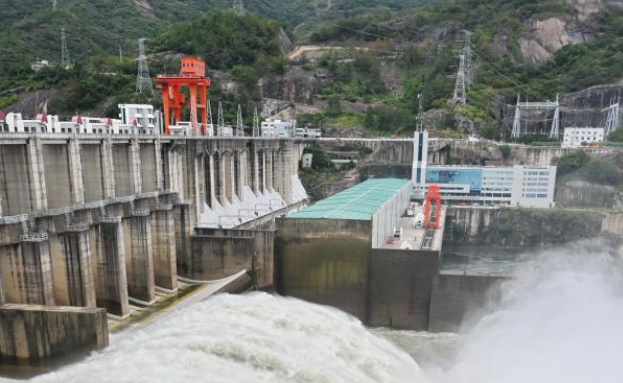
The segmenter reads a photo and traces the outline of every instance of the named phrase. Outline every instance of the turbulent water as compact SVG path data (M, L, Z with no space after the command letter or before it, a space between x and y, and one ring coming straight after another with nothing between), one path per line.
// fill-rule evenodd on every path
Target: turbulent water
M139 332L114 337L111 348L81 363L35 379L36 382L237 382L328 382L537 383L623 383L623 292L622 261L617 252L598 242L584 242L565 248L545 252L522 264L516 271L516 278L504 286L503 302L464 335L420 333L382 329L368 330L353 318L337 310L290 299L261 294L238 296L222 295L173 313Z

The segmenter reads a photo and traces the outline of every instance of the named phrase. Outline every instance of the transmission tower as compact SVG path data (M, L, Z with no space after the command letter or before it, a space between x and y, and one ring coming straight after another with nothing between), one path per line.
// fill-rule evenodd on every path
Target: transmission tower
M544 102L521 102L520 95L518 95L511 137L516 138L528 133L527 129L523 129L522 122L524 119L522 114L523 110L535 110L538 112L548 112L553 110L554 114L552 120L552 124L550 129L549 138L558 139L560 132L560 105L559 96L557 95L555 102L546 101ZM544 120L548 120L545 117Z
M422 94L421 92L418 96L419 106L417 119L416 130L418 132L422 132L423 130L423 109Z
M218 107L217 126L218 128L223 127L225 126L223 112L222 102L220 101L219 100Z
M138 39L139 45L138 70L136 88L136 92L141 94L144 93L153 93L153 86L148 67L147 61L147 57L145 54L145 38Z
M234 0L232 8L235 13L240 16L244 15L246 13L243 2L242 0Z
M260 124L258 111L257 106L254 110L253 129L253 133L252 131L253 137L260 137Z
M240 137L244 136L244 126L243 122L241 105L238 105L237 117L236 128L236 136Z
M465 78L467 89L469 89L472 84L473 80L472 55L471 37L472 33L470 31L464 30L465 38L465 42L462 53L464 57L465 62L465 66L464 70Z
M61 66L66 69L69 69L71 65L71 61L69 52L67 44L67 40L65 30L63 27L61 30L61 43L62 47L61 58Z
M452 104L456 106L464 106L466 103L466 87L465 64L465 57L462 53L459 57L460 59L460 63L458 72L456 78L454 91L453 93Z
M608 113L605 130L605 136L607 137L618 128L619 122L620 99L618 95L617 97L612 99L609 107L608 108Z
M207 108L208 128L208 136L210 137L214 136L214 129L213 118L210 99L208 99L207 102Z

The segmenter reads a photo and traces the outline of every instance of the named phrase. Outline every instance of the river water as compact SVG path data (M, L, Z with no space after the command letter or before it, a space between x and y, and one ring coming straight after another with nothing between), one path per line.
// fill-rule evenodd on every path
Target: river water
M126 382L130 383L215 382L271 382L332 383L349 382L500 383L623 383L623 261L617 251L600 242L583 242L564 248L549 250L529 258L514 269L515 278L504 285L502 302L465 334L436 334L366 328L355 319L337 310L292 299L257 293L240 296L222 295L177 311L138 331L113 336L110 348L79 363L33 379L34 382Z

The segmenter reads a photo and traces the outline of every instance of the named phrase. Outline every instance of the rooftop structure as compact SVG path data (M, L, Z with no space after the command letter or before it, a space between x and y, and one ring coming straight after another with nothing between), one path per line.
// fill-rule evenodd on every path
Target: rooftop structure
M292 213L288 218L305 219L336 219L359 220L371 221L375 213L389 200L403 189L409 182L408 180L398 179L371 179L321 201L299 212Z

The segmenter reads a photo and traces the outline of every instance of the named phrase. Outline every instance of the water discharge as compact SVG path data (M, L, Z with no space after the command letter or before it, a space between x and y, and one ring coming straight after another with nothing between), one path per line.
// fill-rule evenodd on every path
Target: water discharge
M621 383L623 379L623 262L618 252L599 242L584 242L565 248L547 251L525 262L517 269L515 278L503 285L503 299L500 305L463 335L419 333L381 329L370 331L353 318L337 310L290 299L257 293L243 296L223 295L173 313L139 332L114 337L111 348L81 363L35 379L36 382L280 382L335 382L534 383Z

